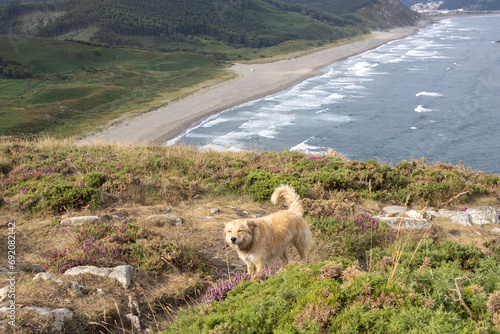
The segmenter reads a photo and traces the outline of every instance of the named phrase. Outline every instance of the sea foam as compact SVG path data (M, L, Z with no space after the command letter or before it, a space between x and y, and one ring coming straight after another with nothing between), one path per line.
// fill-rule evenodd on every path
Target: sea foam
M435 97L439 97L443 96L442 94L434 92L429 92L423 91L416 94L417 98L419 96L426 96Z

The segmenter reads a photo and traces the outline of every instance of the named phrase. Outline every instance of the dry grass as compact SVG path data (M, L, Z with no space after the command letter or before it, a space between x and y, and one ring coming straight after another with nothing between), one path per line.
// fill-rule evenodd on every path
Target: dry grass
M37 213L27 213L17 209L18 194L5 198L6 204L0 207L0 234L6 237L8 222L16 222L16 262L46 263L54 250L75 249L77 228L58 225L61 219L74 216L97 215L104 224L120 225L124 222L139 227L137 244L154 247L161 244L175 244L194 251L211 273L202 273L187 266L169 264L169 270L155 271L134 266L134 285L126 291L119 284L87 275L75 279L88 288L88 292L80 293L69 285L51 282L33 283L34 273L19 273L17 303L32 306L44 306L52 309L66 307L76 312L75 320L68 330L109 333L120 328L124 333L133 331L123 316L131 312L129 301L137 301L143 327L158 331L160 322L172 320L177 310L197 302L205 289L214 281L244 271L245 267L235 252L226 247L222 232L226 222L239 218L266 215L281 209L267 201L255 203L250 195L243 195L226 191L216 195L199 180L190 180L188 176L199 172L200 168L208 171L218 156L211 156L186 147L161 148L159 163L165 163L164 154L174 159L188 155L197 163L180 165L179 170L154 169L156 174L136 179L128 174L124 181L107 183L102 187L104 205L98 210L86 206L57 214L48 210ZM307 213L306 220L321 217L351 217L361 212L376 213L387 204L364 198L359 193L342 190L329 190L318 183L306 189L303 203ZM437 240L450 240L483 248L483 242L499 238L490 231L492 226L479 226L465 227L454 224L443 218L438 218L428 235ZM0 163L11 163L8 157L23 154L34 154L38 151L57 152L67 150L71 145L75 151L81 149L71 140L55 140L49 137L37 138L36 143L0 137L0 144L8 142L0 152ZM147 166L155 161L151 156L160 149L142 146L113 146L102 144L93 144L81 153L94 157L108 157L109 151L127 161L130 166ZM307 251L307 262L318 263L335 255L331 240L317 236ZM19 332L31 333L49 331L51 324L48 318L23 315ZM308 306L297 320L299 324L314 320L325 329L327 315L335 311L317 306ZM346 282L366 272L355 266L344 270L334 266L323 273L326 278L342 275ZM68 163L76 183L85 182L85 175L94 171L90 165ZM181 217L184 225L173 226L158 220L147 220L148 216L168 213ZM467 204L469 207L483 205L499 206L498 198L494 195L471 198ZM377 263L369 263L366 267L384 271L395 262L388 256ZM225 163L248 159L247 153L228 152L224 154ZM384 300L372 301L376 306L391 302L391 296L384 296ZM289 257L292 263L300 259L294 248ZM411 239L421 240L423 232L411 232ZM6 238L1 237L0 249L6 249ZM210 215L212 207L219 210L218 214ZM155 178L163 180L161 184L155 182ZM158 253L155 260L162 261ZM105 294L101 295L97 290L102 289ZM464 205L453 201L452 205ZM157 193L151 194L152 187Z
M440 240L449 240L457 242L461 244L472 244L481 249L485 249L484 243L488 241L498 239L498 234L491 232L493 225L480 225L464 226L453 223L446 217L437 217L433 219L433 227L436 234L435 237Z

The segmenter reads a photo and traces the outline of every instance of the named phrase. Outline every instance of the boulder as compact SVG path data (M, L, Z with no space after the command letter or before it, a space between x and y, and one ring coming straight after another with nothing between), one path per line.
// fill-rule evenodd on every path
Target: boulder
M67 226L80 226L84 225L95 224L99 220L99 216L82 216L80 217L72 217L64 219L60 222L60 225Z
M382 210L384 214L384 215L389 217L391 216L395 216L399 214L402 214L406 212L406 208L402 206L387 206L389 207L384 207Z
M0 303L2 303L6 300L9 293L10 287L8 286L5 287L0 289Z
M218 212L220 211L216 208L212 208L210 211L210 214L213 215L220 213Z
M472 226L470 219L470 217L468 213L464 211L454 211L442 209L438 211L438 215L442 217L446 217L450 219L452 223L454 223L465 226Z
M162 215L153 215L146 218L146 220L152 220L158 222L163 222L168 223L173 226L176 226L184 224L183 223L182 219L174 215L166 214Z
M130 287L132 280L132 267L128 265L123 265L112 268L100 268L93 266L84 266L74 267L66 271L62 276L75 276L79 275L90 274L96 276L103 277L116 280L126 289Z
M385 217L375 216L373 218L379 221L386 222L391 229L398 230L401 224L401 229L407 230L408 229L426 229L432 226L432 225L428 220L424 219L420 219L400 217Z
M135 330L139 332L141 331L141 327L139 317L130 313L131 314L127 314L123 317L128 320L129 320L132 326Z
M41 272L43 273L39 273L31 280L34 282L53 281L59 283L66 283L67 281L51 273L45 272Z
M49 317L53 318L52 332L61 332L64 328L66 322L73 319L74 313L70 310L66 308L60 308L52 310L44 307L33 307L25 306L21 309L31 311L39 315L49 316Z
M41 272L43 273L39 273L33 278L32 282L53 281L62 284L66 284L70 285L80 292L85 293L89 290L84 286L75 281L71 281L65 280L51 273L45 272Z
M482 207L471 208L466 211L470 218L471 223L476 225L495 224L500 224L499 216L499 212L495 208L487 206L480 206Z
M490 231L496 233L500 233L500 228L494 228Z
M433 210L425 210L423 213L422 210L409 210L405 212L406 215L411 218L420 219L433 220L431 219L435 216L437 216L437 212Z

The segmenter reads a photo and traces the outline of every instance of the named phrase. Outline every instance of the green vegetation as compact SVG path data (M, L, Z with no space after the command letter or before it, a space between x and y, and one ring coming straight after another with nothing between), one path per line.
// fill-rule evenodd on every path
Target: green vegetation
M80 293L62 283L33 281L34 274L20 274L15 293L20 303L51 308L68 307L77 314L66 330L81 333L130 328L119 319L130 310L130 300L137 301L139 310L153 314L141 320L143 326L166 333L377 333L425 332L446 333L500 333L500 241L487 227L454 227L453 240L446 239L437 220L429 230L408 232L396 231L372 218L382 205L396 204L419 208L426 207L455 209L489 202L498 207L500 177L441 163L427 164L425 160L404 161L393 167L376 162L343 161L338 158L292 152L202 152L186 147L150 147L101 145L77 146L70 142L47 138L28 140L0 136L0 214L15 222L20 248L19 261L36 261L56 275L78 265L114 266L128 264L134 267L134 287L124 293L121 286L85 276L77 279L89 290ZM313 243L308 252L308 263L291 265L278 273L272 268L264 273L261 281L251 281L244 275L229 272L229 264L240 263L236 253L223 248L222 230L225 222L245 213L227 208L230 203L255 213L270 213L269 195L279 183L291 183L302 196L307 221L313 233ZM50 320L21 315L17 319L21 334L50 328ZM98 223L79 226L60 224L63 218L80 215L99 215ZM184 220L182 225L172 226L157 216L166 211L166 205ZM222 211L207 220L205 211L211 207L220 207ZM190 306L172 319L173 310L189 302ZM227 280L220 280L222 273L229 273ZM463 244L455 242L461 232ZM477 231L485 234L477 240Z
M350 36L360 32L355 26L354 22L318 12L297 7L283 8L282 3L257 0L245 0L230 2L191 0L175 1L165 1L149 0L138 3L130 0L122 1L118 7L114 1L75 0L67 3L67 13L40 30L39 35L45 37L62 35L75 30L97 25L101 27L93 39L97 41L115 45L136 44L136 42L122 36L157 36L166 40L173 39L183 39L187 36L209 36L232 46L263 47L275 45L290 39L307 39L307 35L300 29L293 29L296 25L295 13L316 20L314 25L323 27L322 38L327 38L336 26L351 26ZM285 31L276 28L274 21L293 26Z
M228 2L199 0L165 1L153 0L141 1L126 0L119 3L109 0L70 0L66 1L33 2L15 1L0 6L0 35L0 60L0 135L41 134L63 137L85 134L130 112L138 113L147 111L186 95L191 91L214 80L226 80L233 75L222 69L221 65L234 61L261 61L289 55L295 56L336 42L359 37L368 32L367 27L373 28L373 22L367 24L354 12L374 4L373 0L342 2L289 3L271 0L241 0Z
M429 250L415 242L405 247L398 262L392 256L373 263L375 269L369 272L361 270L358 264L344 258L334 258L328 261L304 266L289 266L286 271L260 282L243 282L228 292L225 301L213 301L208 305L201 305L182 312L174 322L166 326L164 333L377 333L431 332L436 333L500 333L498 320L499 308L487 306L496 303L500 286L500 264L476 250L479 259L472 267L464 268L459 263L464 259L459 255L468 253L468 247L452 243L437 244L429 239L423 239ZM443 262L428 257L428 252L444 254L450 250L450 245L463 251L456 257ZM396 242L387 248L392 249L402 246ZM413 267L405 266L412 259ZM469 311L458 301L459 297Z
M282 183L292 184L301 196L305 197L304 204L311 215L318 217L344 213L335 212L338 203L348 198L373 200L400 204L443 207L457 194L462 194L453 204L464 203L478 197L498 193L500 189L500 176L465 170L463 166L439 163L427 165L423 160L403 161L393 167L374 161L343 161L338 158L305 154L296 152L247 152L236 154L212 152L201 153L189 148L173 147L140 147L133 149L110 146L94 147L80 147L58 143L43 145L34 151L31 144L18 145L6 138L0 144L1 159L10 163L9 173L0 178L2 191L8 196L17 196L20 210L27 212L59 212L88 205L95 206L106 206L106 196L118 195L122 197L139 198L142 204L154 204L158 198L187 199L203 191L219 194L228 193L249 195L256 201L268 201L273 190Z
M161 105L165 100L177 98L187 93L189 89L203 82L227 75L220 68L212 57L185 53L166 54L157 52L82 45L84 44L39 38L0 36L0 114L2 118L0 125L0 134L26 134L47 133L60 136L80 134L96 128L125 113L135 109L142 110Z

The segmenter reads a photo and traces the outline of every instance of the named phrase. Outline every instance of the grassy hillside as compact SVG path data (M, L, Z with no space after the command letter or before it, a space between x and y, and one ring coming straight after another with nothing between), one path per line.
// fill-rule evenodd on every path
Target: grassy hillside
M14 60L21 68L29 70L29 74L22 78L10 78L4 70L0 78L0 112L2 119L0 126L0 134L30 134L43 132L63 136L79 134L94 129L131 110L144 110L181 96L201 83L227 76L211 56L184 53L168 54L156 52L85 45L50 39L0 36L0 57L5 60Z
M161 106L215 80L225 80L233 75L220 67L230 61L242 61L271 58L288 54L296 55L352 38L361 38L367 30L361 19L350 14L371 1L357 1L346 5L335 1L326 11L321 7L304 7L302 2L294 4L271 0L249 0L228 2L196 0L170 1L149 0L138 5L136 1L119 1L70 0L44 3L26 3L12 2L7 5L0 5L0 32L7 35L0 35L0 135L41 134L64 137L85 134L130 112L139 113ZM44 38L27 37L36 35ZM164 52L182 52L168 54Z
M16 224L16 263L35 263L59 277L64 270L79 265L106 267L128 264L134 267L134 286L125 291L120 285L89 276L75 278L87 288L83 293L61 282L32 282L35 273L20 271L16 285L16 304L71 309L76 315L66 328L70 332L105 332L119 328L130 331L130 325L122 316L130 312L130 301L137 301L142 328L171 333L269 333L273 332L294 333L399 333L403 331L447 333L499 333L500 242L489 226L464 227L437 220L429 230L404 233L393 230L369 217L386 205L397 204L415 208L456 209L484 205L499 207L500 177L442 163L428 164L424 160L402 161L395 168L376 162L343 161L338 158L292 152L201 152L185 147L151 147L96 145L84 147L49 138L29 141L0 137L0 232L6 237L10 221ZM243 267L235 252L225 248L222 233L225 222L237 218L268 214L277 210L268 202L271 191L281 183L291 183L302 196L307 221L313 231L314 241L307 254L308 264L294 263L282 273L270 268L262 281L251 282L241 275ZM17 333L44 332L50 330L52 320L18 309ZM97 223L73 227L60 225L62 218L97 214L100 218ZM183 225L173 226L148 216L168 213L182 217ZM219 213L209 213L211 208L219 208ZM189 309L172 318L189 304Z
M0 127L0 135L38 134L42 133L63 137L85 134L126 114L144 112L186 95L204 85L231 78L234 74L224 69L229 60L247 61L252 59L267 60L293 53L294 55L325 47L321 41L293 41L262 49L229 47L210 39L198 45L196 53L179 52L169 53L125 48L111 47L98 43L30 37L0 35ZM144 38L143 43L159 46L155 40ZM308 23L304 21L300 29L309 30Z

